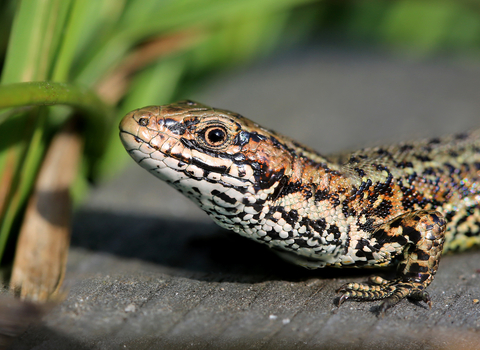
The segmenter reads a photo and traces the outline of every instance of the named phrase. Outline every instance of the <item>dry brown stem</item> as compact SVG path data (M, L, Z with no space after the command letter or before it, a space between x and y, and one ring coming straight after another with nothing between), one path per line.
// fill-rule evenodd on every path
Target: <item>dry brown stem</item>
M20 298L36 301L56 300L64 276L70 237L71 211L71 200L69 192L69 187L75 178L82 150L82 140L79 134L75 132L72 122L66 128L55 136L48 150L37 179L33 194L28 203L17 245L11 280L11 288L20 294Z

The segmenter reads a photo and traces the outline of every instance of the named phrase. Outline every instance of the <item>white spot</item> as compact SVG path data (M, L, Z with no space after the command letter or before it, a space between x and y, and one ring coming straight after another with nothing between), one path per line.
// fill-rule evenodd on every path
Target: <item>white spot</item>
M228 174L234 177L239 177L239 173L238 168L234 163L229 169Z
M176 169L178 169L178 161L172 158L168 157L169 158L165 158L163 162L168 166L171 168Z
M376 262L377 261L381 261L385 258L382 255L377 252L373 252L372 255Z
M136 310L136 306L134 304L130 304L123 310L126 312L135 312Z
M243 194L235 189L236 188L231 188L226 191L225 190L225 195L226 194L231 197L236 199L239 203L241 202L243 198Z
M245 206L244 211L249 214L257 214L257 212L253 207Z
M191 164L187 167L186 172L192 174L190 175L196 178L202 178L204 173L203 170L196 166L192 164Z
M256 198L250 194L248 192L247 194L246 192L245 197L248 201L248 202L252 204L256 202Z
M349 256L344 256L342 260L342 264L349 265L349 264L353 264L354 262L354 260Z
M161 152L157 151L158 152L154 152L150 154L150 156L151 158L159 161L163 161L165 158L165 157Z
M228 184L232 185L236 187L247 187L247 184L244 182L238 179L228 176L222 176L221 179L224 182Z
M221 175L218 173L214 172L210 172L207 176L207 178L215 181L219 181L221 179Z
M337 247L334 245L330 245L326 250L326 252L330 253L330 254L334 252L334 251Z

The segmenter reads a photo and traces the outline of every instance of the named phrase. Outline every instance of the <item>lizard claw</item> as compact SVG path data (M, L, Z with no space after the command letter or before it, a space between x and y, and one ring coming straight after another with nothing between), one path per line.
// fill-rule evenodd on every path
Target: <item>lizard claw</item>
M346 294L341 294L343 295L339 298L338 305L336 306L340 307L344 302L348 300L349 296Z

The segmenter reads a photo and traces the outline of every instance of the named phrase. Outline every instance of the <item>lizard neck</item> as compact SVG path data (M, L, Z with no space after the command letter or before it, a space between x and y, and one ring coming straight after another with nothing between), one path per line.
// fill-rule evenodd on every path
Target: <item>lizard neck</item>
M269 203L271 209L280 207L282 211L289 212L294 216L302 217L313 221L320 220L325 220L332 215L333 210L337 212L339 207L352 190L350 182L348 178L340 173L338 169L338 165L327 161L323 162L317 162L305 157L294 157L292 163L291 169L283 184L278 185L282 186L281 190L274 191L279 194L273 198Z

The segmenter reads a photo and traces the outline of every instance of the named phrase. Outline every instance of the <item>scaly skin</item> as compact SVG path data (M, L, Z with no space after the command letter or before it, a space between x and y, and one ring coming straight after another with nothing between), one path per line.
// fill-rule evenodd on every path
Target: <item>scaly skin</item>
M332 267L371 267L398 266L396 279L390 281L375 276L366 284L350 283L340 287L340 303L348 299L363 301L385 299L381 307L382 312L407 296L431 304L426 288L434 278L442 252L464 250L480 243L480 130L469 133L388 147L371 148L340 156L325 157L288 138L266 129L235 113L209 107L189 100L168 105L144 107L127 114L120 124L122 142L133 159L153 174L173 186L196 203L221 226L269 246L290 262L309 268Z

